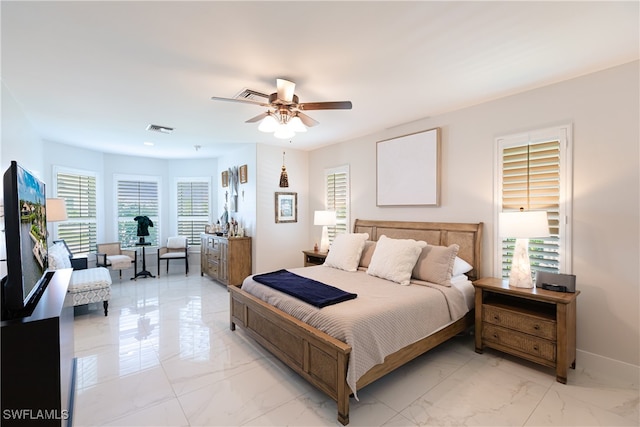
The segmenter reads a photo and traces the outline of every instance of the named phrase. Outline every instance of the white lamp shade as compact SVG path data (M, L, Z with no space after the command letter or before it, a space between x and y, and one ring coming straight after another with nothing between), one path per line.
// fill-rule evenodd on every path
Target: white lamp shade
M279 124L277 128L274 133L275 138L286 139L291 138L295 136L295 132L286 124Z
M268 114L261 122L258 128L260 131L269 133L272 132L276 131L278 127L278 122L273 115L274 114L269 113Z
M46 216L48 222L54 222L65 221L68 219L65 200L61 198L48 198L46 201Z
M336 224L336 212L328 210L324 210L320 211L314 211L314 225L331 226Z
M499 236L507 238L533 238L550 237L547 215L547 211L519 211L517 212L501 212L499 215Z
M294 132L306 132L307 130L302 121L299 117L298 115L295 115L289 122L288 124Z

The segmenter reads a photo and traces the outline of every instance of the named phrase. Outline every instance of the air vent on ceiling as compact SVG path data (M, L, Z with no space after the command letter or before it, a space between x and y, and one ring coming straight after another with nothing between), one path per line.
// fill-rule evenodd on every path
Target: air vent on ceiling
M171 127L149 124L146 129L150 131L158 132L166 134L169 134L173 132L174 128Z
M265 94L250 89L244 88L241 92L234 96L234 99L239 99L250 100L254 101L263 102L269 98L269 95Z

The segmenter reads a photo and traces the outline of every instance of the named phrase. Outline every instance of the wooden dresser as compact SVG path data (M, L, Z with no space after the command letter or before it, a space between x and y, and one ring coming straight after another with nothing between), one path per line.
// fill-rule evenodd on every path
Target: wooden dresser
M477 353L482 353L484 347L490 347L556 369L557 382L566 383L568 367L575 368L576 350L576 300L580 292L564 293L545 290L538 288L522 288L510 287L507 282L497 278L484 278L473 282L475 289L475 348Z
M215 280L226 285L240 286L244 279L252 273L251 237L226 237L203 233L201 236L201 275L206 274Z

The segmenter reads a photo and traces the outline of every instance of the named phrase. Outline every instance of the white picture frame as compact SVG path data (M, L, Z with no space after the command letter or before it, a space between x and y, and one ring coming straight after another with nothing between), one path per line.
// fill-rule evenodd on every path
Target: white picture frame
M439 206L440 200L440 127L376 142L376 206Z

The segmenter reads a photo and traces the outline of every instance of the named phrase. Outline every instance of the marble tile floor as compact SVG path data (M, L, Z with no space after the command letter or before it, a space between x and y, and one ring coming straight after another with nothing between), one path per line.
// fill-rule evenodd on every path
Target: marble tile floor
M78 360L74 426L338 426L335 403L303 380L238 330L229 330L228 295L225 287L194 270L186 277L180 273L135 280L114 278L109 316L105 318L98 305L75 317L75 353ZM579 369L570 371L568 385L557 383L552 370L488 350L482 355L474 353L473 336L465 335L453 339L360 391L358 401L351 399L350 426L443 426L464 425L487 426L636 426L640 425L638 380L630 379L628 383L613 380L604 374Z

